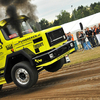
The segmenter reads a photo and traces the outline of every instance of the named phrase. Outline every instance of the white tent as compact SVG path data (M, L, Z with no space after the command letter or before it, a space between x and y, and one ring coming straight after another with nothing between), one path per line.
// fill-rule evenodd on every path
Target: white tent
M76 35L77 30L78 31L82 31L81 30L79 23L81 22L83 25L83 31L86 27L90 27L94 25L98 25L99 22L100 24L100 13L98 13L91 15L77 20L67 23L66 23L60 26L64 27L63 28L65 33L71 32L74 36L74 39L77 40Z

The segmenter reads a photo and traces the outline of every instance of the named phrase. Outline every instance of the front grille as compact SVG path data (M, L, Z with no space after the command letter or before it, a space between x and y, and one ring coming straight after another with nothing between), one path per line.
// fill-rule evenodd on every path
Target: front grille
M61 42L65 40L66 40L66 38L64 32L62 28L59 29L46 33L46 35L48 39L50 46L52 46Z
M64 57L66 54L69 54L70 52L69 50L73 49L75 46L73 41L69 41L67 42L61 46L57 48L51 50L44 53L38 54L39 55L33 58L34 61L35 61L35 59L42 59L42 62L36 63L37 66L41 64L43 64L49 62L57 58L57 59L61 59L61 56L63 56ZM54 55L54 58L53 59L50 59L50 56L48 55L53 54ZM71 44L73 44L71 45ZM65 54L65 53L67 53ZM73 45L73 46L72 46ZM69 52L68 51L69 51Z

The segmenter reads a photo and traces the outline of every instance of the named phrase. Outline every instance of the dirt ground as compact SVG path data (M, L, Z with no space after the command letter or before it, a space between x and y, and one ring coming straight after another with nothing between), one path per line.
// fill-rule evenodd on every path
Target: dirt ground
M93 60L83 63L76 64L68 66L63 66L59 71L52 73L45 71L41 71L43 72L39 73L39 79L36 85L31 88L27 90L24 90L20 89L17 87L12 83L8 85L9 84L6 84L4 85L2 90L0 93L0 100L100 100L100 58Z

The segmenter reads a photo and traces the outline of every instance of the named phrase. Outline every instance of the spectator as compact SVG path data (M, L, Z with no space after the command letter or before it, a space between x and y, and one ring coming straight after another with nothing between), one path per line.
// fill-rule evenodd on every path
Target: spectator
M94 30L92 26L91 29L92 33Z
M86 35L87 30L87 26L86 29L84 29Z
M90 28L87 27L86 35L88 39L94 48L96 45L93 38L92 33L92 31L88 29Z
M78 33L78 40L81 44L83 49L84 49L83 43L85 42L85 38L83 32L83 31L79 32Z
M97 30L97 34L100 34L100 27L98 26Z
M84 29L86 33L86 31L88 30Z
M74 41L73 33L72 35L70 31L69 34L71 36L71 40Z
M99 45L98 42L97 38L96 37L97 32L97 28L95 24L93 31L92 36L93 34L93 38L97 46Z
M100 28L100 23L98 25Z
M83 37L82 41L85 42L85 33L84 35L83 31L81 31L82 39Z
M72 36L71 36L70 32L68 33L67 34L67 41L71 41Z
M97 29L96 25L95 24L93 31L95 36L97 33Z

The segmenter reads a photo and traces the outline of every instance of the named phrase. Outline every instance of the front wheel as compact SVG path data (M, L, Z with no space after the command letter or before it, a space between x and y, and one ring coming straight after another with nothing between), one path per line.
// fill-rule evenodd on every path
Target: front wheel
M36 84L36 83L38 79L38 73L35 67L32 67L30 63L26 61L21 61L23 62L20 62L14 65L14 66L11 71L11 75L12 79L17 86L21 88L26 89L31 87Z
M46 70L50 72L55 72L61 68L63 66L64 62L64 58L61 59L54 63L50 65L45 67L45 71Z

